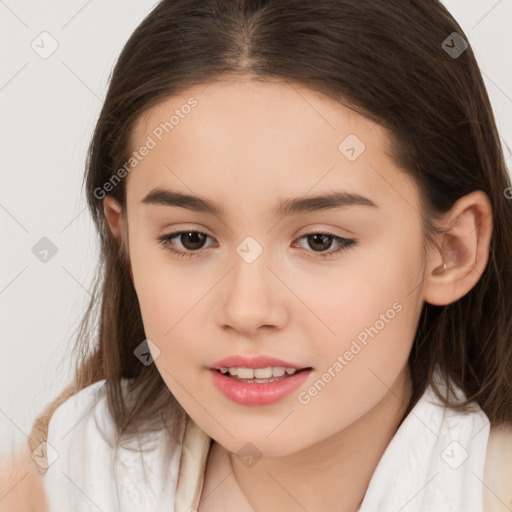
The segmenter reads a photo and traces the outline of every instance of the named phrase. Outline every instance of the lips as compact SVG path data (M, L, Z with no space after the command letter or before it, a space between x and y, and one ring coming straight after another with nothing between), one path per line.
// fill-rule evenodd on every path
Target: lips
M215 369L208 369L213 383L217 389L226 397L237 404L249 406L261 406L274 404L288 396L295 390L306 382L312 370L310 369L297 370L293 375L263 383L255 381L249 381L237 380Z
M224 367L241 367L257 369L259 368L276 367L294 368L298 370L309 368L312 368L300 364L265 355L255 356L246 356L234 355L218 361L208 368L218 370Z

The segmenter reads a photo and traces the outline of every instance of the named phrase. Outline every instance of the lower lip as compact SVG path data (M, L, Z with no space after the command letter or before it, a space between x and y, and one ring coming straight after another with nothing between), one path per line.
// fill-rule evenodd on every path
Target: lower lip
M210 369L211 374L215 385L226 397L239 404L255 406L272 404L285 397L301 385L308 378L311 369L303 370L284 379L266 383L253 383L235 380L227 376L219 371Z

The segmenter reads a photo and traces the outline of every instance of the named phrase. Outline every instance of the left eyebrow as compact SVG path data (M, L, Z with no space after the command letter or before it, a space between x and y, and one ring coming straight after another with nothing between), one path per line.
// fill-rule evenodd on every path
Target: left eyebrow
M333 191L325 194L308 197L296 198L290 198L283 200L273 209L272 213L279 217L283 217L293 215L338 208L345 208L351 206L366 206L374 208L379 208L375 202L361 195L343 191Z
M350 206L366 206L374 208L380 208L375 202L361 195L344 191L333 191L326 194L299 198L288 198L280 201L272 210L272 214L278 217L282 217ZM141 201L142 204L161 205L184 208L194 211L209 213L220 217L224 215L224 208L219 204L209 199L194 195L185 194L177 191L156 187L147 194Z

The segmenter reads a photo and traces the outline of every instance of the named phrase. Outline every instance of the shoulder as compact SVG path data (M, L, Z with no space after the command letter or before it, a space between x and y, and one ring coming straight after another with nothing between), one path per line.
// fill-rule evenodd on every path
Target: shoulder
M106 392L106 380L100 380L74 394L56 408L51 417L48 427L48 444L54 443L55 450L68 448L70 439L96 434L100 432L104 433L107 438L114 433L114 425L107 415ZM48 463L51 464L50 452Z
M160 500L172 500L176 482L182 444L175 441L164 428L149 435L142 432L136 438L119 444L117 437L117 428L109 413L106 395L106 380L101 380L81 390L63 403L55 410L49 423L46 451L48 469L43 478L47 498L52 511L69 510L80 511L98 507L102 510L149 510L160 505Z
M52 415L49 424L49 429L55 430L67 426L74 427L73 421L86 417L97 406L101 407L100 402L106 395L106 382L104 379L94 383L72 395L56 408ZM75 425L78 426L78 421Z
M113 436L115 424L108 420L106 405L105 380L101 380L81 390L70 397L55 409L48 424L47 442L40 445L36 460L46 472L43 478L45 491L51 510L65 510L67 506L81 511L80 503L86 496L101 508L103 503L106 511L112 509L109 500L110 477L108 471L112 450L109 441Z

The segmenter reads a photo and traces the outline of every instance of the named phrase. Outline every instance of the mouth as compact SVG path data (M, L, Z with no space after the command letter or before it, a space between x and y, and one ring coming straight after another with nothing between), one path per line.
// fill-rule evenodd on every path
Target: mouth
M289 378L293 375L313 369L309 367L304 368L278 367L252 368L242 367L222 367L219 369L213 368L213 370L233 380L249 383L260 383L260 384L283 380Z
M276 403L290 394L299 387L304 385L313 369L311 367L301 368L279 367L253 368L241 367L209 368L213 384L225 397L238 404L249 406L262 406Z

